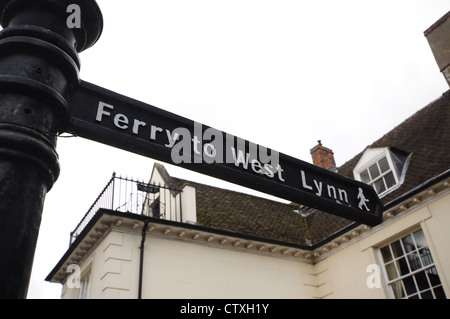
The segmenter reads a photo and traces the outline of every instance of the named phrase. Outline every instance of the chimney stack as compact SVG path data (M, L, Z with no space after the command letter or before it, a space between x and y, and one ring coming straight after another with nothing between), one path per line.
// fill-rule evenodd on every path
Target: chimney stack
M432 51L436 61L440 70L443 74L450 87L450 11L440 19L424 32L424 34L427 39Z
M314 165L330 170L334 170L336 169L336 165L333 152L329 149L323 146L320 140L319 140L317 145L313 148L310 151Z

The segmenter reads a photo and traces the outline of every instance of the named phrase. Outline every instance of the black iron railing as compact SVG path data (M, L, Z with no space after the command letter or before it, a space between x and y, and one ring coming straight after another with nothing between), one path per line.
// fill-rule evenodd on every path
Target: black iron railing
M70 244L72 244L85 228L99 209L108 209L116 211L138 214L174 221L182 222L183 218L181 208L181 190L161 185L156 185L126 177L117 177L115 172L104 188L76 227L70 234Z

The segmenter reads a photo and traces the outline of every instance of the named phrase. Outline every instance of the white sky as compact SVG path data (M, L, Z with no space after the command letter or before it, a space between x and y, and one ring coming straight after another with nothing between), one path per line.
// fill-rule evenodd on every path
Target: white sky
M320 140L334 151L338 167L404 120L440 96L449 88L438 68L423 32L450 9L450 0L339 0L238 0L126 0L97 0L105 18L103 35L95 46L79 55L82 63L81 78L87 81L303 160L311 162L309 150ZM141 179L149 178L154 160L79 138L61 139L58 144L61 166L61 175L46 199L28 298L60 298L61 286L43 281L68 248L70 231L74 229L114 172ZM242 188L166 164L169 175L223 187Z

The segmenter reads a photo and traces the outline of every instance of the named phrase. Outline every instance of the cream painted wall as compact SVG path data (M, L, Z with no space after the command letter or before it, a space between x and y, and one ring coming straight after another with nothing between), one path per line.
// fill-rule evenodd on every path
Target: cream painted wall
M312 265L302 263L295 261L242 252L187 243L179 241L151 238L146 249L146 256L145 263L146 267L144 293L145 298L309 298L313 288L304 285L305 278L311 273Z
M439 200L429 204L426 208L430 213L431 217L423 222L422 226L429 245L444 288L447 297L450 298L450 217L450 194L448 194Z
M381 271L370 268L368 273L368 266L378 263L374 249L362 249L361 245L357 243L345 248L337 253L333 254L324 260L315 265L315 269L318 279L321 284L318 297L320 298L343 299L378 299L387 297L382 280L381 288L370 288L367 284L368 279L371 279L375 272L382 277Z
M143 286L143 298L310 298L314 293L315 278L311 275L313 266L296 261L224 249L148 236L145 243ZM139 248L141 239L138 234L124 233L113 231L103 240L94 253L87 259L82 268L91 270L91 298L138 298ZM78 292L65 286L63 298L78 298Z

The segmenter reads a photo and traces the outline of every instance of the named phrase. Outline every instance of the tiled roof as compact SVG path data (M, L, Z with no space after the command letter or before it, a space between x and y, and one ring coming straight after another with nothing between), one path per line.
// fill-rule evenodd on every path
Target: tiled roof
M323 212L317 211L304 217L293 212L300 207L295 204L285 204L245 194L175 178L169 176L161 164L156 167L160 169L167 182L176 184L179 189L187 184L196 188L197 222L201 226L287 242L304 245L306 238L310 238L313 245L329 238L339 231L354 224L352 221ZM450 90L440 98L419 111L372 144L366 148L390 147L412 154L404 183L396 190L381 199L384 205L407 192L449 169L450 165L449 147L450 143ZM338 173L353 179L353 169L358 162L365 150L340 167Z
M189 182L189 185L195 187L196 191L197 219L197 224L207 227L226 230L259 237L298 244L303 243L305 231L305 227L299 214L293 212L299 206L295 206L257 197L246 194L200 184Z

